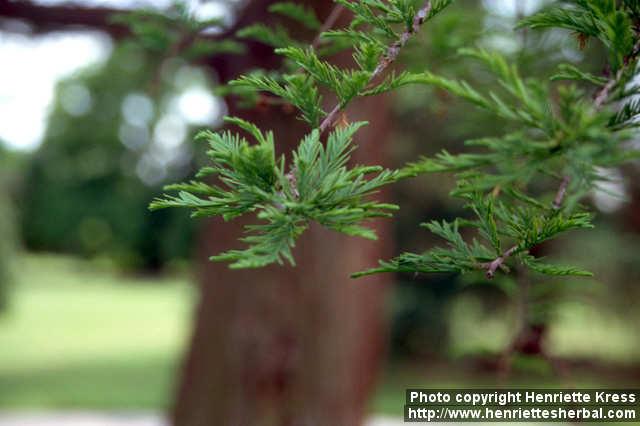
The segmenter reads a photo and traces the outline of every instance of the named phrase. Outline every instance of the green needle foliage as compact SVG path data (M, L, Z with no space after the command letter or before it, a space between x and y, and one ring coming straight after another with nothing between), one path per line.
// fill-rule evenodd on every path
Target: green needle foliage
M214 29L219 30L224 29L224 22L220 19L197 20L192 16L186 3L182 1L176 1L167 13L148 10L137 10L115 14L111 19L112 23L127 25L133 36L132 41L149 52L157 54L170 53L175 56L180 56L188 60L194 61L200 58L221 54L239 54L244 52L244 46L240 43L230 39L214 40L205 36L206 31Z
M381 261L379 267L354 275L359 276L381 272L465 272L483 270L490 279L498 269L508 271L507 263L513 258L521 265L547 275L591 275L587 271L574 267L549 264L530 255L531 249L568 231L592 227L591 216L578 201L604 180L602 168L613 167L638 156L628 145L639 110L637 101L632 98L636 91L632 81L636 73L639 37L633 20L638 8L635 2L620 5L612 0L577 0L558 3L520 22L518 27L567 29L578 34L579 39L596 38L605 46L609 54L610 77L593 76L571 64L561 64L558 72L548 82L537 79L523 79L515 66L509 64L500 54L480 49L461 49L459 54L481 62L495 78L503 90L499 93L478 91L467 83L428 73L406 73L389 78L370 95L412 84L430 85L445 90L511 123L507 132L500 136L467 141L470 152L454 155L444 151L432 158L425 158L404 168L400 177L439 172L455 173L457 184L451 195L465 200L474 218L459 218L451 222L432 222L424 226L447 242L446 247L438 247L421 254L405 253L389 261ZM594 90L583 90L567 80L593 86ZM470 229L466 241L460 230L463 226ZM616 112L616 103L622 105Z
M286 261L294 265L293 249L296 240L313 221L338 232L370 239L376 239L374 231L364 225L366 221L379 217L388 217L397 206L373 201L370 197L382 187L395 181L399 174L376 166L348 166L354 148L352 141L354 133L366 123L346 124L334 127L338 112L359 96L363 96L375 78L397 55L397 51L421 25L451 2L444 0L419 4L409 0L378 1L370 0L353 2L340 0L340 4L354 13L351 25L341 33L334 31L322 34L322 48L304 47L304 43L294 41L285 28L258 24L239 30L238 35L244 38L252 38L275 47L275 52L285 58L285 71L281 73L243 75L231 82L229 86L242 89L243 93L268 94L282 99L299 109L299 118L308 123L310 130L293 154L291 164L287 166L284 157L276 158L274 151L274 135L238 118L226 118L227 123L238 126L252 137L252 142L231 131L201 133L198 137L209 142L211 165L202 169L197 178L215 174L219 182L218 186L199 181L168 186L168 190L178 191L178 195L167 195L153 202L149 208L186 207L192 209L195 217L221 216L226 221L248 213L255 214L260 223L246 227L247 235L241 240L249 246L243 250L233 250L214 256L212 260L230 261L233 268L253 268ZM318 29L321 25L312 10L293 3L275 3L269 10L295 20L310 29ZM323 59L323 50L336 51L348 47L353 50L354 68L340 68ZM321 90L330 92L338 104L332 111L322 110Z
M211 258L214 260L232 261L232 268L261 267L275 262L282 263L283 259L295 264L291 251L297 237L307 228L309 221L315 221L331 229L351 235L374 239L376 233L360 224L364 221L378 217L387 217L397 206L367 200L368 196L395 179L397 174L377 166L359 166L348 168L347 163L354 148L352 141L353 134L365 123L357 123L338 128L329 134L325 145L321 142L319 130L315 129L303 139L294 154L291 170L286 173L284 157L276 158L274 150L274 138L271 132L264 133L254 125L238 118L227 118L226 121L236 125L253 137L255 143L251 144L243 137L229 131L215 133L206 131L199 134L198 138L208 141L210 148L208 154L212 165L202 169L197 177L216 175L222 186L212 185L200 181L171 185L166 189L179 191L177 196L166 196L153 202L150 208L185 207L193 209L193 217L221 216L227 221L253 211L263 223L247 226L248 236L242 240L250 245L246 250L233 250Z
M389 215L397 206L374 202L370 196L383 186L401 179L429 173L454 173L458 183L450 194L463 200L471 215L450 221L435 221L422 225L448 243L419 254L407 253L354 276L383 272L484 272L489 279L515 263L547 275L590 275L587 271L571 266L559 266L531 255L533 247L573 230L592 228L592 217L579 202L603 180L602 168L615 167L638 155L628 146L640 112L634 80L638 61L640 7L636 1L590 0L560 1L519 23L519 28L568 30L581 44L595 38L608 51L608 73L596 76L571 64L559 64L557 73L548 80L523 78L518 68L497 52L476 48L461 49L458 54L483 65L499 84L499 91L485 91L468 83L429 72L384 73L419 27L442 11L451 1L377 0L335 0L353 15L347 28L325 30L314 45L293 39L285 28L259 24L240 30L237 36L255 39L271 46L285 59L282 72L257 72L239 77L230 83L230 90L256 97L270 96L295 106L311 130L292 155L291 165L274 155L274 135L238 118L226 118L252 137L252 142L231 131L201 133L198 137L209 142L211 164L197 176L216 175L218 185L195 181L168 187L179 192L154 201L150 208L187 207L198 217L220 216L227 220L253 212L260 222L247 227L246 250L231 250L211 259L232 262L232 268L258 267L285 260L293 264L292 246L312 220L341 233L375 239L375 233L362 225L369 219ZM377 166L349 166L353 135L364 122L335 127L337 116L356 97L377 95L409 85L426 85L442 89L510 123L500 135L466 141L470 152L454 155L445 150L432 158L423 158L394 173ZM312 10L294 3L275 3L270 10L293 20L313 31L323 27ZM338 67L325 59L328 53L350 48L354 61L351 68ZM324 111L321 93L336 100L335 109Z

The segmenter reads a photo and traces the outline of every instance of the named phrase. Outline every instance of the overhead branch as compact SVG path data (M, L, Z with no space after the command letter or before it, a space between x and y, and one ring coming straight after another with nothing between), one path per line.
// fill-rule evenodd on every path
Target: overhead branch
M130 27L124 23L116 22L113 17L122 14L131 12L131 9L86 6L71 2L53 5L46 5L35 3L29 0L21 1L6 1L0 1L0 29L11 29L9 25L3 25L3 21L10 20L19 20L29 25L33 34L40 34L57 31L65 31L81 29L96 30L104 32L117 40L131 35ZM211 39L224 39L234 32L235 26L219 34L211 35L198 34L198 38Z
M126 25L112 22L111 17L127 11L123 9L100 7L91 7L68 3L56 5L43 5L26 0L24 1L0 1L0 18L16 19L27 23L31 28L33 33L43 33L78 28L99 30L107 33L115 38L121 38L129 35L130 31ZM7 26L0 23L3 28Z

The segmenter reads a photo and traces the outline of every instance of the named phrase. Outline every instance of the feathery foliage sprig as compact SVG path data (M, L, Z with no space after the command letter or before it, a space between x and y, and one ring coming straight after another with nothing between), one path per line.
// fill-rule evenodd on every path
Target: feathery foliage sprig
M382 187L397 180L398 173L375 166L349 166L353 145L353 135L365 122L334 126L339 114L353 99L376 87L376 79L397 57L400 50L419 29L421 25L449 4L449 0L427 0L420 4L412 0L338 0L339 6L352 12L353 18L348 28L341 30L327 30L320 33L320 46L308 46L292 38L284 27L269 27L260 23L240 30L237 36L254 39L272 46L285 60L285 72L242 75L229 84L233 87L258 94L266 93L294 106L299 110L299 118L308 123L310 130L293 154L291 164L287 165L283 157L276 158L274 146L277 142L274 135L238 118L227 117L226 122L237 126L252 137L253 141L230 131L201 133L198 138L208 141L210 148L208 155L212 164L202 169L197 178L214 175L220 183L213 186L200 180L169 186L168 190L178 191L178 195L167 195L151 203L151 209L174 207L191 208L195 217L222 216L226 221L245 214L255 214L260 223L247 226L246 249L229 251L211 258L215 260L230 261L233 268L261 267L272 263L295 263L292 251L296 240L313 221L338 232L370 239L376 239L375 231L363 225L366 221L379 217L387 217L398 206L374 201L370 197ZM287 17L312 30L323 28L312 10L290 2L272 4L270 11ZM352 48L354 62L352 67L339 67L324 59L324 52ZM328 111L323 110L321 94L328 92L335 100L335 107Z

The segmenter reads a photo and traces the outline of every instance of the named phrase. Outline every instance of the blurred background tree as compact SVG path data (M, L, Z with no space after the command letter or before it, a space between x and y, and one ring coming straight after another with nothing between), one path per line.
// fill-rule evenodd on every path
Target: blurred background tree
M0 251L0 315L8 308L13 274L13 262L18 243L18 237L15 232L16 224L15 199L15 190L20 184L20 171L22 160L22 156L10 152L5 149L0 140Z
M179 95L193 85L206 86L207 82L202 74L183 66L182 75L175 76L177 69L163 70L162 92L152 93L145 91L158 73L159 62L151 58L151 53L132 44L125 44L116 48L105 64L87 70L58 84L54 106L49 118L50 123L39 150L29 161L24 184L29 190L22 199L21 230L27 249L73 253L87 257L104 256L127 268L156 270L172 259L188 259L192 252L194 224L183 215L174 212L148 213L146 206L167 181L175 178L182 179L191 172L192 158L190 144L184 142L190 138L189 124L179 112ZM186 74L190 72L197 78L194 83Z

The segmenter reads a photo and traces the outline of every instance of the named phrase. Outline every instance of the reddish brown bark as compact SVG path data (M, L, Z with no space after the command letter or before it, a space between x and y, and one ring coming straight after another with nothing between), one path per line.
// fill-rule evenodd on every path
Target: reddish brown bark
M34 33L62 30L69 30L74 28L100 30L118 38L129 34L128 28L123 25L114 23L110 20L115 14L123 12L123 10L103 7L85 7L78 4L43 5L26 0L22 1L0 0L0 17L22 20L31 25Z
M233 271L222 264L206 262L207 256L239 245L240 226L213 221L206 226L201 249L201 298L196 317L196 326L185 365L173 417L175 426L249 425L253 426L270 425L360 425L373 384L385 341L385 324L383 308L387 277L378 277L356 280L349 279L349 273L371 265L387 254L384 247L389 247L388 222L377 224L381 237L377 243L344 236L313 225L301 239L295 251L297 268L275 266L261 270ZM348 114L351 120L366 119L373 123L358 134L359 147L355 160L359 163L378 163L383 157L388 121L385 103L379 98L350 106ZM278 148L286 153L297 144L306 130L303 124L279 108L233 112L275 132ZM233 61L221 73L226 77L236 74L256 60L262 64L274 63L274 57L258 49L253 56ZM264 20L265 2L253 2L249 17ZM312 2L326 16L331 6L331 1Z

